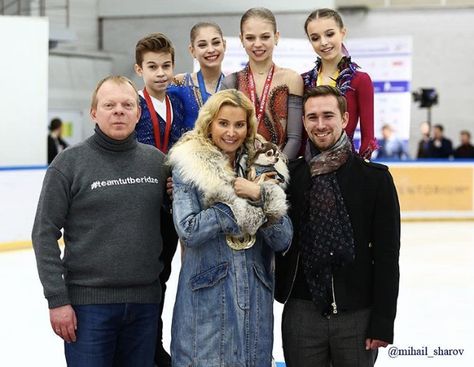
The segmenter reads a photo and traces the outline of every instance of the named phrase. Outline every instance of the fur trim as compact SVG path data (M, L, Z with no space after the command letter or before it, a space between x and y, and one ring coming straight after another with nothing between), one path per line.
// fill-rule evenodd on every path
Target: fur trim
M288 205L286 199L286 195L283 189L278 185L271 183L262 183L262 192L264 205L263 210L266 215L269 222L278 221L282 216L286 214L288 209Z
M168 154L168 161L173 169L178 171L183 180L192 184L197 187L199 191L203 193L205 207L209 207L218 202L222 202L230 207L234 215L236 222L243 233L255 234L258 229L265 221L265 215L262 208L251 205L248 201L236 195L232 185L236 175L229 166L227 157L206 139L195 135L190 135L175 145Z

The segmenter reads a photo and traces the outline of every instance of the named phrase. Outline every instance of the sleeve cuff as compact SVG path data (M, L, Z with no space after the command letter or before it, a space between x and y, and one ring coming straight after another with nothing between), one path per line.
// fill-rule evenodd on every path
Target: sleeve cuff
M48 303L48 308L51 309L66 305L71 304L71 302L67 294L60 294L62 295L58 295L47 297L46 296Z
M222 202L217 202L219 203L214 204L214 207L217 212L217 219L223 232L223 233L227 234L236 235L240 232L233 213L230 207Z

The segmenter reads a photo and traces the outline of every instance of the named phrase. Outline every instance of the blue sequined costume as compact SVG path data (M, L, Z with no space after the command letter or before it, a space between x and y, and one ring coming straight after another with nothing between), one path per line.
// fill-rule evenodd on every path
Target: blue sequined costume
M167 95L176 97L181 102L184 108L184 119L183 124L190 129L194 127L199 111L203 104L199 88L196 84L195 86L190 73L186 73L184 78L182 82L170 85L167 90Z
M169 138L167 150L169 150L177 141L182 135L193 127L185 124L184 117L184 109L183 104L179 98L168 93L173 111L173 118ZM153 124L150 113L145 98L140 96L141 117L135 128L137 139L139 142L155 146L155 139L153 129ZM160 140L164 142L164 134L166 127L166 122L158 113L158 118L160 129Z

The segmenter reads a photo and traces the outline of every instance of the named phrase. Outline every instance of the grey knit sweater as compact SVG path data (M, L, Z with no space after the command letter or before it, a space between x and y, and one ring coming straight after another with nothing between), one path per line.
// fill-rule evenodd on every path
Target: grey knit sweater
M62 152L52 163L47 170L44 180L32 233L32 239L40 278L50 308L71 304L138 303L158 303L161 297L159 277L162 267L159 258L162 248L160 224L160 209L163 203L166 180L166 173L163 165L164 155L153 147L136 142L134 133L123 141L116 141L109 138L96 126L95 134L83 142ZM64 229L65 250L62 259L58 240L61 236L61 229Z

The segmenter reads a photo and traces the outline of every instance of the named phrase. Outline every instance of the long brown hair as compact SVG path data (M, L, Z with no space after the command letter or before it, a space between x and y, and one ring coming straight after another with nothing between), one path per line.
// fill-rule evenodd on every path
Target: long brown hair
M339 27L340 29L344 28L344 24L341 15L336 11L332 9L326 8L322 8L320 9L314 10L308 17L305 22L304 27L305 32L308 37L308 33L307 28L309 23L314 20L321 18L330 18L334 19L334 20Z

